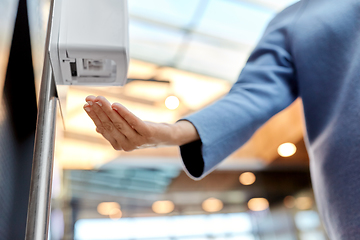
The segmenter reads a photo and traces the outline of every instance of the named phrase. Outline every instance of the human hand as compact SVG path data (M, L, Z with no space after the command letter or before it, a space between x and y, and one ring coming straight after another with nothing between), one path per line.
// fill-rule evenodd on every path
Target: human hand
M166 144L172 139L169 139L171 130L169 124L164 124L148 122L143 121L137 117L122 105L118 103L110 104L108 100L101 96L96 97L94 96L89 96L84 100L88 103L84 105L84 109L92 120L96 126L96 131L102 135L112 145L115 150L131 151L135 149L147 147L153 147L162 144Z
M110 102L105 98L101 96L89 96L84 100L88 103L84 105L84 109L96 125L96 131L102 135L112 145L115 150L131 151L135 149L150 147L154 147L160 145L182 145L189 142L194 141L199 139L199 136L194 126L189 121L180 121L174 124L160 123L156 123L143 121L133 114L121 104L117 103L110 104Z

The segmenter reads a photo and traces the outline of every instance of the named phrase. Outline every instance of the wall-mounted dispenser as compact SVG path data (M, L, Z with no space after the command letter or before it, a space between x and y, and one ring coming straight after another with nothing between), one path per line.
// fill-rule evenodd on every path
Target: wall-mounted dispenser
M127 78L127 72L129 63L128 18L127 0L56 0L54 9L53 20L49 49L52 68L56 83L62 85L92 85L96 86L117 85L125 85Z

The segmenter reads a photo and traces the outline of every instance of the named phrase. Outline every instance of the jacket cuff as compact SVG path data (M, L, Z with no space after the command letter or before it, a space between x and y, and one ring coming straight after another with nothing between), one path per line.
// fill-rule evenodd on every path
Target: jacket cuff
M184 166L185 166L186 173L192 178L196 180L197 180L203 175L204 171L204 162L202 154L202 144L201 140L198 140L193 142L180 146L180 151Z

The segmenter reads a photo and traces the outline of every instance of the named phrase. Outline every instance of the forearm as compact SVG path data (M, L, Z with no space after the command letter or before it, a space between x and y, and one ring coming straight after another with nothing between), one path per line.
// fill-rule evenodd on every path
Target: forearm
M162 123L160 124L155 123L152 127L158 128L154 131L155 135L155 139L159 140L159 145L175 145L180 146L190 142L192 142L200 139L199 134L198 134L196 129L193 124L188 121L184 120L181 120L173 124Z

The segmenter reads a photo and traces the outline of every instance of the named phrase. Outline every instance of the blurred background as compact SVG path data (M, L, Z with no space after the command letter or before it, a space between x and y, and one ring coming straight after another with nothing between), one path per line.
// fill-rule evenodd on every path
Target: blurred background
M82 109L86 95L103 95L112 102L120 102L143 120L172 123L185 116L205 107L225 95L236 80L247 59L269 22L278 12L297 1L287 0L128 0L130 20L130 65L127 84L123 87L58 87L62 114L58 113L50 227L50 239L96 239L143 240L147 239L172 240L238 239L243 240L323 240L327 238L320 221L311 186L308 157L303 139L304 130L301 99L299 99L260 128L246 144L220 164L216 170L200 181L193 181L184 173L178 147L155 148L124 152L115 151L95 130L94 125ZM21 0L28 13L31 56L33 71L34 93L38 97L43 62L46 28L50 4L48 0L34 0L26 2ZM14 0L0 0L0 83L4 85L5 76L9 75L9 55L14 28L18 3ZM3 156L0 160L0 170L4 172L9 164ZM10 212L0 219L5 222L10 217ZM9 107L4 106L1 116L5 116ZM6 121L2 120L0 127L6 129ZM22 98L19 104L27 103L27 98Z

